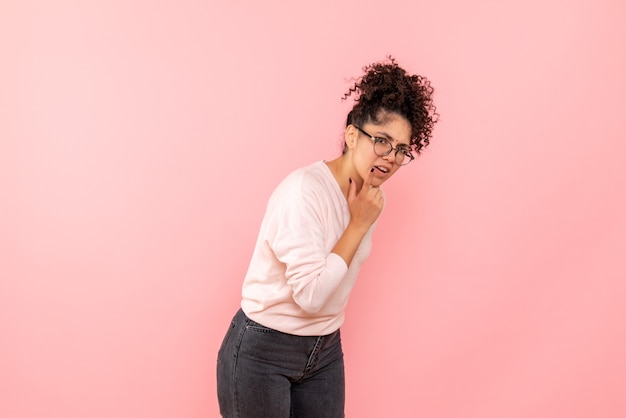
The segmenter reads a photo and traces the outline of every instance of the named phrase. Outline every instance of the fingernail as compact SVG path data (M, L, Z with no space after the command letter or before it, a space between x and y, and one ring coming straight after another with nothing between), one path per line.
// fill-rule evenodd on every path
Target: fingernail
M372 167L370 171L370 172L374 172L374 167Z
M352 183L352 179L350 177L349 179L349 183L351 184Z

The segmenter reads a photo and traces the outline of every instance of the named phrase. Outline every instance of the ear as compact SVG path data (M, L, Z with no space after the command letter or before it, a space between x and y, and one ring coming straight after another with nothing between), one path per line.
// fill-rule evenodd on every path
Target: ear
M356 144L357 139L359 132L355 127L355 126L351 124L346 127L346 128L344 132L344 140L346 145L349 150L354 148Z

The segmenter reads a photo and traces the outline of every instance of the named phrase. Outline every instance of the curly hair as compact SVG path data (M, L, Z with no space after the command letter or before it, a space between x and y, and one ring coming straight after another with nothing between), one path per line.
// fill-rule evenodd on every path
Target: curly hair
M411 75L398 65L392 56L387 56L388 62L380 62L371 64L363 68L364 74L343 96L343 101L354 94L356 102L347 117L346 126L353 124L360 126L366 123L382 124L392 114L400 115L408 121L412 128L410 144L417 154L430 143L433 128L439 116L433 103L432 96L434 90L426 77L419 75ZM344 143L344 154L347 149Z

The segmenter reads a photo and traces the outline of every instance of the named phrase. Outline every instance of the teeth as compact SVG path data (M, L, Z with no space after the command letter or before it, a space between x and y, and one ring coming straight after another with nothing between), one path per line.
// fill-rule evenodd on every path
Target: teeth
M388 171L386 168L377 166L377 169L385 173L389 172Z

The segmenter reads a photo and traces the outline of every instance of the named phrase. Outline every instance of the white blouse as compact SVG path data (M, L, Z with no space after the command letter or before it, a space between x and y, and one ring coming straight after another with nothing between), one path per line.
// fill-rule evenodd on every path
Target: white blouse
M308 166L295 170L282 181L270 197L249 267L243 283L241 308L249 318L263 325L285 333L305 336L330 334L339 328L344 320L344 311L361 266L371 251L373 225L363 239L349 267L339 255L331 252L350 221L350 213L346 199L329 168L322 160Z

